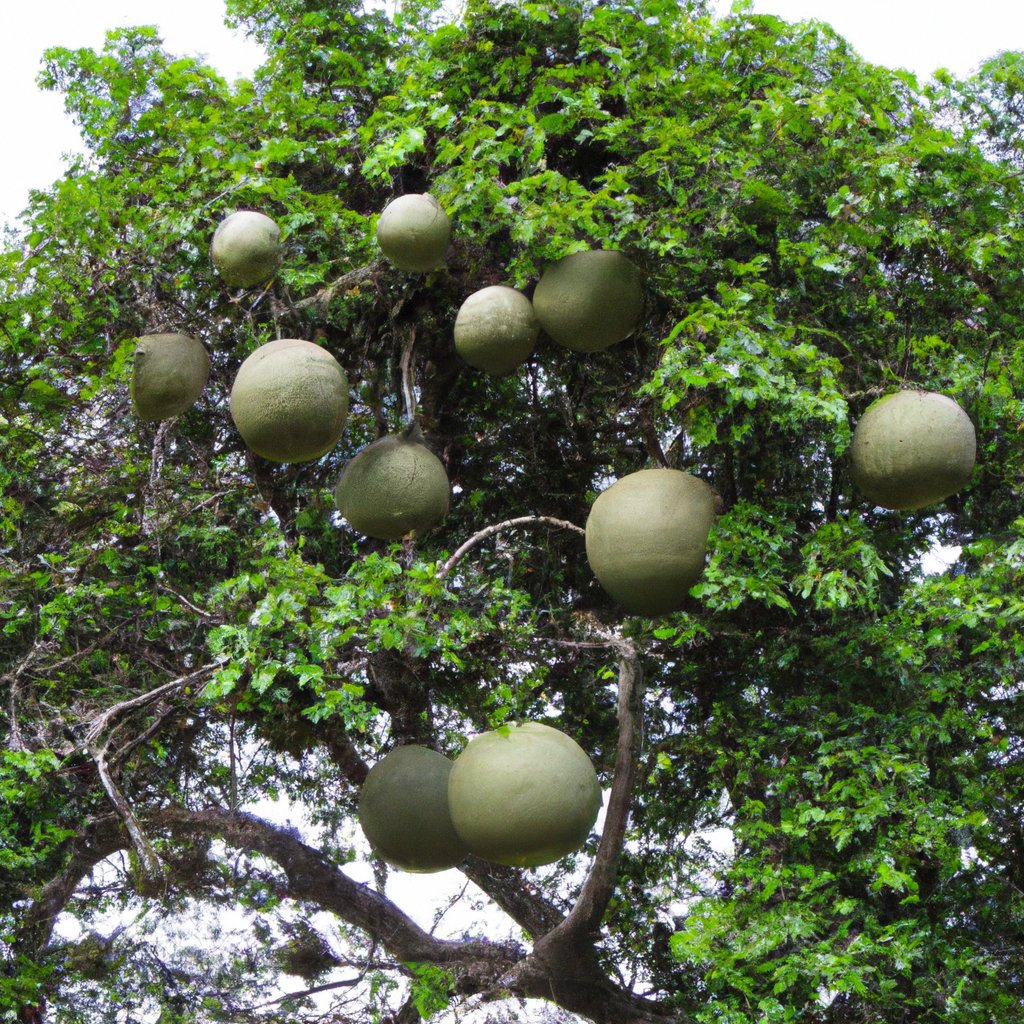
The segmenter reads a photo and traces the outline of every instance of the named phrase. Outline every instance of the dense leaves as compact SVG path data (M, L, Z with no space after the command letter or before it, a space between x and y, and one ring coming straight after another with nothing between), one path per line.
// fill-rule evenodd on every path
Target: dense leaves
M1014 1022L1024 1001L1024 730L1018 678L1024 653L1024 404L1021 54L993 57L973 79L926 82L865 63L826 26L667 2L468 4L457 19L431 0L384 9L318 0L228 0L228 17L267 48L255 78L229 83L199 61L171 56L151 28L114 29L102 50L48 50L40 84L61 93L88 149L55 185L36 191L0 256L0 987L0 1020L410 1022L465 1012L480 1020L528 1015L613 1022ZM523 873L469 858L433 908L370 854L353 817L366 770L396 744L418 742L454 757L473 733L538 717L574 736L591 757L607 792L604 838L552 867ZM624 473L663 464L699 475L722 499L706 570L682 611L652 619L624 616L591 576L580 533L595 494ZM501 379L472 370L455 355L451 325L465 297L491 283L532 290L544 265L573 251L619 248L644 276L644 317L633 337L598 354L568 352L544 337L524 367ZM966 409L978 432L978 465L968 487L942 504L903 514L873 507L852 489L846 457L853 425L876 396L908 386L948 393ZM228 414L236 369L256 345L282 336L316 341L339 359L352 385L350 421L336 449L314 462L274 465L247 451ZM444 523L393 545L360 536L336 514L331 491L347 459L415 414L454 487ZM193 409L159 425L134 418L127 389L136 337L167 330L200 337L212 357L211 382ZM374 244L375 218L394 196L430 190L453 220L446 266L421 276L392 269ZM235 209L260 209L282 227L285 262L266 288L227 289L208 261L214 227Z

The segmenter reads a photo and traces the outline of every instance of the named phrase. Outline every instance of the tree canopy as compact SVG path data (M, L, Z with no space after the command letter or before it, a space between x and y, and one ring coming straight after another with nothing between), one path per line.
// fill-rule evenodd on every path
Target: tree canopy
M254 78L228 83L201 60L169 55L151 27L112 29L102 50L49 49L39 81L60 94L88 149L56 184L36 191L0 257L0 1019L27 1022L374 1022L586 1019L601 1024L1017 1022L1024 1002L1024 728L1020 679L1024 610L1024 224L1022 54L994 56L973 78L930 81L868 64L826 26L666 0L468 2L458 17L433 0L382 7L353 0L227 0L228 18L267 48ZM409 902L408 877L372 855L355 818L366 772L395 746L416 742L454 758L472 735L528 719L557 726L588 753L605 792L603 817L581 851L545 868L517 869L468 856L434 918ZM544 336L523 367L501 378L468 367L452 346L453 319L468 294L496 283L531 292L546 264L589 247L622 251L641 272L645 309L633 335L599 353L570 352ZM625 474L660 465L689 471L719 495L706 568L678 613L627 615L593 578L581 534L595 496ZM946 500L911 512L873 507L850 483L850 432L878 396L915 387L956 398L975 426L979 458L969 485ZM251 453L231 422L228 393L243 359L276 338L311 340L333 354L350 381L350 416L339 444L318 460L278 465ZM363 447L415 419L453 486L443 523L393 543L360 536L337 514L332 491L344 466ZM128 390L137 338L161 331L195 335L210 353L211 376L199 403L175 419L153 424L134 417ZM443 268L407 274L381 258L373 226L391 198L425 191L438 199L454 226ZM241 208L268 214L281 228L285 257L272 283L243 290L222 283L207 252L216 224Z

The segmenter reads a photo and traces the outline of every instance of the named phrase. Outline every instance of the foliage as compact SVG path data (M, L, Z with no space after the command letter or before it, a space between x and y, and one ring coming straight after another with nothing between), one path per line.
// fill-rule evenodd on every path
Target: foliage
M457 18L432 0L382 7L349 0L229 0L226 14L267 48L255 78L229 83L197 59L173 57L150 27L113 29L102 50L48 50L39 82L60 93L88 148L59 181L36 192L0 255L0 979L0 1020L339 1020L397 1024L466 1010L475 1019L515 1019L519 999L546 999L551 1011L604 1022L1014 1022L1024 999L1024 743L1019 681L1024 647L1024 409L1023 55L993 57L972 79L925 82L866 63L826 26L737 12L716 22L696 1L468 3ZM454 757L471 734L525 717L554 722L584 747L612 795L633 790L625 838L525 874L467 860L458 916L425 930L395 905L396 879L366 848L353 817L366 770L397 743L423 742ZM613 479L653 464L683 468L714 485L722 501L706 570L682 611L655 619L625 618L591 577L578 531L596 494ZM587 357L542 341L523 369L499 379L471 370L455 356L451 325L464 298L490 283L532 289L545 262L592 246L623 250L643 273L647 305L634 337ZM853 424L875 397L906 386L955 396L978 429L978 465L970 485L943 504L905 514L873 508L852 490L846 458ZM248 452L229 419L228 396L238 366L257 345L277 337L310 338L332 351L352 382L350 421L336 450L311 463L274 465ZM331 492L344 463L366 444L403 426L412 405L454 488L443 524L393 545L358 536L334 511ZM127 392L136 337L161 330L195 334L211 353L211 382L196 406L172 422L137 422ZM391 269L375 249L374 220L394 195L430 190L454 221L446 267L422 276ZM211 232L234 209L261 209L281 225L286 258L266 289L228 290L208 262ZM635 650L644 678L638 746L619 750L632 711L616 708L629 657ZM298 935L315 954L288 980Z

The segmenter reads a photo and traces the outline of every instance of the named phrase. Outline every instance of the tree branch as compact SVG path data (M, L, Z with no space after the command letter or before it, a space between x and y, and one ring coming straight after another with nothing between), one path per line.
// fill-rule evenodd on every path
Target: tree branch
M416 337L416 328L414 324L409 330L407 338L402 351L400 363L402 382L402 388L407 422L411 424L415 422L417 404L413 374L412 355Z
M569 915L558 927L552 937L556 941L569 934L588 935L598 929L613 891L631 806L642 734L642 671L634 644L623 639L618 645L620 649L617 711L618 737L613 780L601 838L595 858L576 903Z
M276 826L253 815L213 808L196 811L181 806L152 811L148 819L153 825L166 828L177 836L194 835L220 839L239 849L264 855L279 865L287 877L290 897L317 904L374 937L398 960L407 961L486 966L488 976L506 970L524 955L518 946L484 941L450 941L433 937L382 895L350 878L320 852L304 843L294 831Z
M119 703L109 708L92 721L85 735L85 747L93 745L114 720L124 714L153 702L159 698L196 682L220 666L221 662L217 661L205 665L187 675L157 687L139 696Z
M19 931L17 943L28 951L30 956L39 954L48 944L56 920L85 875L99 863L114 853L125 848L127 842L116 815L108 814L101 817L89 819L72 840L70 846L70 859L62 872L53 878L37 892L25 917L25 924Z
M313 295L294 303L293 309L300 311L315 306L325 309L340 291L346 290L363 281L374 276L381 267L381 261L378 260L359 268L350 271L336 279Z
M144 833L127 799L113 780L106 758L106 748L90 744L89 752L95 762L100 779L104 789L123 822L139 861L139 876L136 880L137 889L144 895L152 894L161 888L164 880L163 868L160 861Z
M440 567L438 576L443 579L467 552L489 537L504 530L525 526L544 525L571 530L581 535L585 535L585 530L571 522L548 516L523 516L493 524L480 530L465 541Z

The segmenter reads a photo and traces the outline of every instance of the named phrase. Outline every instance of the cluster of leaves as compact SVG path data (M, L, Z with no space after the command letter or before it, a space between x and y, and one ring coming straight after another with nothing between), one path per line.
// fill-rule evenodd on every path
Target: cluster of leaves
M35 192L0 264L0 758L0 1014L23 1019L47 1002L61 1021L117 1019L130 1004L172 1021L319 1013L312 996L254 1010L283 967L268 951L295 907L321 906L344 920L322 960L347 1020L405 1022L506 990L469 932L406 957L393 948L395 917L344 916L334 865L367 857L351 825L366 768L397 742L423 742L455 755L468 734L517 717L557 717L611 783L617 750L608 634L639 648L647 685L633 816L601 935L587 956L517 990L602 1021L1016 1021L1022 1003L1022 721L1020 715L1024 330L1021 55L1003 54L966 82L943 76L930 84L862 62L828 27L738 12L715 22L698 2L469 2L457 19L430 0L386 10L349 0L229 0L228 16L268 51L255 78L229 84L200 61L168 55L152 28L115 29L102 50L49 50L40 81L61 94L89 149L54 186ZM516 515L584 523L591 499L610 479L653 464L683 468L711 482L723 500L706 573L678 615L626 621L590 576L577 533L539 525L489 536L452 564L452 552L481 528ZM585 359L543 341L519 374L491 380L460 364L450 340L455 311L470 291L497 282L530 289L545 261L585 247L621 248L642 269L649 301L634 338ZM941 506L906 514L870 508L852 489L845 460L852 423L877 394L914 385L954 395L976 423L980 463L969 488ZM248 453L229 420L228 395L236 368L255 345L275 336L315 338L339 359L353 384L351 419L338 449L313 464L275 466ZM402 380L411 367L422 425L453 483L452 510L440 528L395 546L359 538L334 513L329 491L346 458L403 420ZM53 927L60 913L102 930L104 912L143 911L162 921L233 902L257 912L252 957L227 952L205 978L200 955L149 950L130 929L104 946L108 975L77 975ZM211 383L197 406L171 424L136 423L126 388L135 336L163 329L197 334L211 352ZM384 265L373 244L374 217L394 194L431 190L456 226L445 270L411 278ZM224 290L206 251L218 219L235 208L261 208L281 225L288 253L279 279L256 293ZM578 892L580 860L530 876L465 869L537 944ZM306 836L252 824L242 812L278 799L303 809ZM940 544L956 552L950 569L927 576L921 558ZM157 887L139 866L148 846L166 870ZM709 843L715 829L732 834L726 854ZM485 952L519 962L497 941Z

